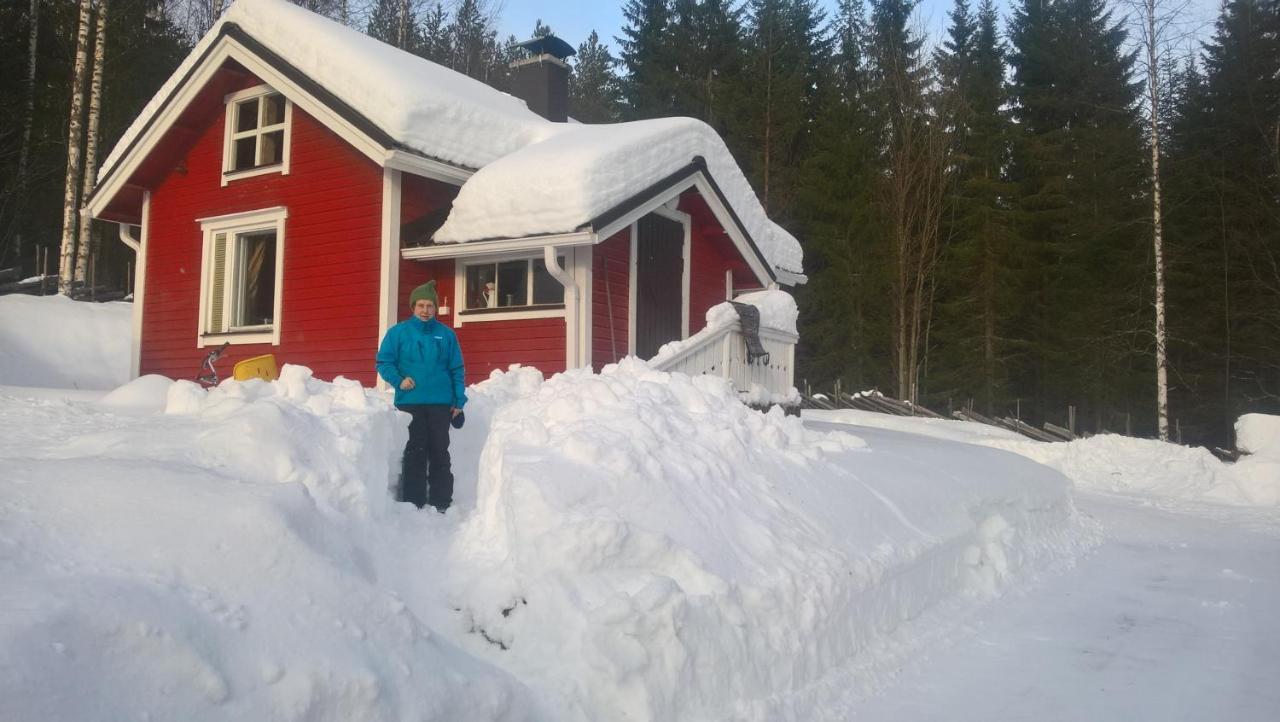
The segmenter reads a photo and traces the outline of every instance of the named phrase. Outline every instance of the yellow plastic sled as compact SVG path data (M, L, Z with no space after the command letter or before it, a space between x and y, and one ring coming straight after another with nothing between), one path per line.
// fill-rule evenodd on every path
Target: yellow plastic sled
M239 381L243 381L255 378L271 381L278 378L278 371L274 355L268 354L245 359L235 364L233 371L234 378Z

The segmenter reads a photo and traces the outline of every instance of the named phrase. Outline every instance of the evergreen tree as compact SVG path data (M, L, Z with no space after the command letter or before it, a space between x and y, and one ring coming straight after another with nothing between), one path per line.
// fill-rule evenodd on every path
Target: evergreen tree
M420 52L423 44L422 29L417 19L415 3L404 0L376 0L368 18L365 32L383 42L415 53ZM402 34L405 36L403 45Z
M1021 242L1037 272L1029 282L1025 313L1018 325L1028 353L1018 381L1018 393L1039 400L1034 415L1063 417L1067 404L1079 402L1082 414L1097 426L1118 426L1134 412L1143 426L1154 425L1154 398L1148 381L1153 375L1148 244L1141 224L1145 217L1146 172L1132 53L1125 49L1126 34L1100 0L1024 0L1011 22L1013 92L1020 133L1011 167L1019 186L1016 201Z
M765 209L777 217L786 218L795 200L798 173L807 150L806 145L817 110L818 93L830 55L830 39L823 34L824 15L813 0L754 0L748 5L747 52L743 76L744 95L731 127L741 153L738 160L744 164Z
M610 53L607 47L600 43L598 34L593 30L585 42L579 45L574 61L574 70L570 77L569 98L570 116L584 123L605 123L617 120L619 112L619 97L618 82L614 72L617 62Z
M812 144L803 164L796 215L805 245L805 266L811 282L797 289L804 342L800 347L798 361L802 376L826 383L840 378L848 389L888 388L893 379L888 366L890 329L883 311L887 285L881 227L873 210L873 191L878 174L880 151L868 102L868 71L865 63L866 21L862 0L840 0L833 22L833 56L819 89Z
M941 266L937 332L931 335L933 363L931 390L936 402L964 403L972 399L986 415L1004 408L1009 399L1007 367L1014 353L1009 340L1009 311L1016 305L1017 277L1010 202L1013 188L1004 177L1009 157L1011 125L1006 109L1005 49L998 35L996 11L992 0L983 0L975 23L964 0L957 0L947 41L935 56L949 115L954 191L949 199L944 232L949 241Z
M448 16L441 2L436 2L426 10L421 26L421 45L418 51L420 55L428 60L447 67L451 66L453 55L453 47L449 29Z
M621 49L621 62L625 70L621 83L624 117L631 120L644 118L661 117L675 114L676 104L667 34L671 25L671 10L668 0L629 0L622 10L626 23L622 29L622 37L616 38Z

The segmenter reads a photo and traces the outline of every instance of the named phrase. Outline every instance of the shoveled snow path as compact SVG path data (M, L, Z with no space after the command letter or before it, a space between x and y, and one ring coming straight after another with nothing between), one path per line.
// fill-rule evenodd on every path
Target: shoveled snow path
M1185 506L1175 510L1157 508L1134 499L1079 493L1076 507L1103 523L1106 542L1069 573L1051 579L1022 596L999 600L979 611L967 636L909 667L891 689L852 708L858 720L1016 720L1280 720L1280 554L1280 519L1272 512L1227 507Z

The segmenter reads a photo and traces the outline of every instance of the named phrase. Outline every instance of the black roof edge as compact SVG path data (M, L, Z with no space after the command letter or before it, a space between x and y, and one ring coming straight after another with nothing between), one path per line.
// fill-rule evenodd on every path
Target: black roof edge
M771 280L777 281L777 275L771 264L759 248L714 178L709 171L705 158L699 155L693 157L691 162L579 227L578 230L597 229L604 227L668 190L673 186L694 175L701 174L706 180L720 203L728 212L732 222L746 240L751 250L761 262Z
M579 227L577 230L598 229L606 226L640 206L648 202L682 181L704 169L695 160L647 187L611 208L598 215Z
M365 116L274 52L255 39L234 22L226 22L219 28L218 37L227 36L235 39L269 65L273 67L379 144L388 149L401 150L464 170L471 171L475 169L426 155L399 142ZM186 84L216 47L216 43L211 43L164 100L147 124L131 141L121 158L131 154L155 122L157 117L170 105L176 95ZM104 178L99 180L88 198L83 202L86 206L96 195L101 184L121 168L118 162Z

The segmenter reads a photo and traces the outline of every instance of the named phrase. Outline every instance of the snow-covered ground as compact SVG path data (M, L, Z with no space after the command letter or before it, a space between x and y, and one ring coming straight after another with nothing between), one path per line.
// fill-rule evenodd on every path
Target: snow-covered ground
M64 296L35 297L15 294L0 297L0 385L100 390L112 389L128 380L129 366L130 325L132 305L128 303L91 304L72 301Z
M865 427L902 430L934 437L1006 449L1061 471L1079 488L1123 494L1135 494L1149 499L1203 501L1249 506L1280 507L1280 416L1247 413L1237 424L1238 445L1245 454L1237 463L1222 462L1203 447L1192 447L1109 434L1056 443L1034 441L1008 430L972 422L902 417L857 410L805 410L804 417L815 422L843 424L851 428Z
M968 425L845 417L804 420L750 411L721 380L665 374L631 359L597 374L580 370L545 380L533 369L513 369L471 389L467 426L453 436L458 503L445 517L389 501L405 422L384 397L351 381L319 382L302 367L286 366L279 382L226 382L214 391L148 376L105 394L0 388L0 696L0 719L508 720L933 719L1194 719L1224 708L1232 719L1273 719L1275 691L1259 682L1280 671L1272 612L1280 598L1274 563L1280 532L1273 509L1163 501L1075 492L1063 472L991 444L1015 441ZM1266 419L1247 425L1257 451L1267 453L1272 435ZM1178 687L1156 699L1160 680Z

